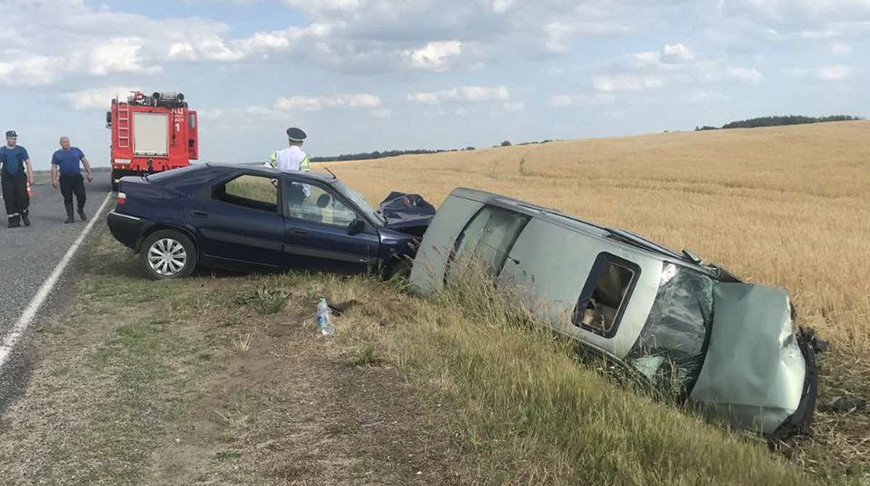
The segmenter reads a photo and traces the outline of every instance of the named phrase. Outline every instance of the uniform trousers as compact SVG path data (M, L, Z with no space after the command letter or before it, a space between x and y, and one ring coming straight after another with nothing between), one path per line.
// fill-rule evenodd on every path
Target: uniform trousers
M59 178L60 185L60 189L64 199L64 205L68 208L72 209L73 195L75 195L78 211L82 211L85 205L86 195L83 177L81 173L76 174L61 174Z
M24 170L20 170L17 174L10 174L4 170L0 176L0 180L2 180L2 190L6 211L8 215L8 223L11 225L18 225L22 214L26 215L29 208L29 197L27 191L27 176Z

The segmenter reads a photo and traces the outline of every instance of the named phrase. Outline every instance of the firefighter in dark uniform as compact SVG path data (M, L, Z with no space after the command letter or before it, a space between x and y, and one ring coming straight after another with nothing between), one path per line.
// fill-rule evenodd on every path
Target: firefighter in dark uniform
M21 221L26 226L30 226L30 220L28 215L29 205L28 185L33 185L33 174L31 162L25 148L17 145L17 133L11 130L6 132L6 145L0 148L0 179L2 179L2 192L8 218L8 226L12 228L20 226Z

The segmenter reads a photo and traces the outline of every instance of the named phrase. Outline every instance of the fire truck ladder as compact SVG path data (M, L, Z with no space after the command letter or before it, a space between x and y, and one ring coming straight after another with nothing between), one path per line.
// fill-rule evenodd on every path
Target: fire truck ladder
M118 135L118 148L130 148L130 129L129 106L127 103L118 103L118 113L117 117Z

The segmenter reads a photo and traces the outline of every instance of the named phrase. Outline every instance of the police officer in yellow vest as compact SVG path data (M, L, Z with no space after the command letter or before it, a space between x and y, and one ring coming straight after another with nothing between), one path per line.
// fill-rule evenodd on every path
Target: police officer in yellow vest
M265 165L283 171L310 171L310 165L308 156L301 148L307 135L303 130L295 127L291 127L286 131L289 141L289 147L273 152L269 158Z

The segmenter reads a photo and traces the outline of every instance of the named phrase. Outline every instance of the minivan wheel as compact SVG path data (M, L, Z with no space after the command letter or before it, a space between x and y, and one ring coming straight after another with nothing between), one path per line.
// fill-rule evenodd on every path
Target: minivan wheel
M196 266L197 256L195 247L189 238L180 232L172 230L160 230L148 236L143 243L140 258L143 267L148 276L154 279L167 279L184 277L190 275Z

